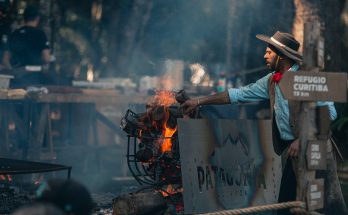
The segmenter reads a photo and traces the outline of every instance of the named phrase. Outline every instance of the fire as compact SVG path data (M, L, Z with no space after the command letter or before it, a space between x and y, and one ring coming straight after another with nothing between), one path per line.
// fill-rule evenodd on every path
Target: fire
M168 107L173 104L176 103L175 94L173 92L165 90L160 90L162 91L156 91L156 95L153 97L152 102L151 100L152 105Z
M165 123L164 122L163 137L164 137L162 145L162 153L166 152L171 151L172 145L172 140L171 138L176 131L178 127L172 128L167 127L167 119Z
M183 211L182 191L181 168L177 135L177 119L183 116L182 112L176 103L181 101L186 98L184 92L176 94L174 92L162 90L163 91L156 91L156 95L149 100L146 105L146 112L138 114L128 110L126 115L122 120L121 127L128 135L128 146L127 152L128 166L136 180L141 184L155 185L156 192L160 192L166 200L170 199L178 213ZM133 139L136 141L131 141Z
M165 191L160 191L164 197L170 196L168 195L171 194L175 193L175 190L171 184L169 184L166 189Z
M172 194L181 193L183 192L183 188L181 187L177 187L174 185L168 184L165 189L161 190L159 190L160 193L165 197L166 197Z
M164 118L162 135L163 137L163 141L161 145L161 151L162 153L166 152L171 151L172 146L172 142L171 137L173 136L177 129L177 127L173 128L169 128L171 127L167 125L169 118L169 106L175 103L176 103L175 95L176 94L171 91L163 90L159 90L161 91L156 91L156 95L153 98L149 105L149 106L154 107L156 107L151 110L153 113L155 109L156 108L159 110L158 107L163 107L164 111Z

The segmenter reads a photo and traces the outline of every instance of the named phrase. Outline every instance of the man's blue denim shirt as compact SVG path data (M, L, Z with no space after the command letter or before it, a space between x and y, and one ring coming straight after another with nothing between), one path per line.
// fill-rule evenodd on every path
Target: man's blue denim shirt
M234 88L229 89L228 91L231 103L238 103L252 102L269 99L268 80L274 72L268 74L254 83L245 86L238 89ZM274 107L276 124L277 124L280 134L281 138L284 140L293 140L294 138L290 128L289 121L289 115L288 100L284 99L279 87L276 83L275 90L275 102ZM336 119L337 115L333 102L317 102L317 106L322 106L327 105L329 108L330 116L332 120ZM299 71L299 65L295 64L288 70L294 72Z

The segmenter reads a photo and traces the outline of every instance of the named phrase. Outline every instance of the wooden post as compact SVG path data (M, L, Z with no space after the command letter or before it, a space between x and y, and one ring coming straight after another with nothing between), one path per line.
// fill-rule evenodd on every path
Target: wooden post
M316 136L317 131L316 120L316 102L301 102L300 125L300 150L298 163L297 186L297 200L303 201L307 203L307 211L313 211L323 207L324 199L324 183L323 179L315 180L315 169L308 169L307 160L307 150L310 150L318 148L316 152L319 158L323 156L326 152L326 147L319 147L323 144L327 146L325 141L320 144ZM318 59L317 55L318 51L318 45L320 40L320 24L317 20L312 22L305 23L304 30L304 50L303 57L305 70L315 70L319 71L318 66ZM308 148L309 142L314 143L313 147ZM325 150L324 152L319 150L320 148Z
M300 122L299 121L300 132L299 136L300 142L300 149L298 162L296 163L297 169L296 173L297 183L297 200L306 202L308 214L318 214L315 210L323 208L326 214L336 214L338 210L340 214L348 214L347 210L337 176L335 160L332 151L332 146L328 144L330 118L328 117L329 112L327 106L318 107L316 101L333 101L346 102L346 91L341 89L347 89L347 75L344 73L330 73L318 72L320 67L323 68L323 55L324 57L323 42L324 42L320 36L320 22L305 23L304 40L304 70L294 73L285 73L279 84L280 89L286 99L301 101ZM324 175L326 182L326 186L324 191L324 178L315 179L315 170L326 170ZM321 81L308 81L312 78Z
M321 24L317 21L312 21L314 22L309 22L304 24L304 40L303 45L304 49L303 54L303 60L304 64L303 67L307 70L312 70L318 68L319 64L318 59L318 53L322 54L323 50L321 46L319 50L319 43L321 42L323 43L321 36L320 37L321 31Z

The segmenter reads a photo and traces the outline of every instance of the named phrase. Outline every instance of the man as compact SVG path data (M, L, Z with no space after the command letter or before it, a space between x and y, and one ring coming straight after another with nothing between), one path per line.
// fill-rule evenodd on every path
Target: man
M51 204L47 203L33 203L26 205L22 206L14 211L11 215L67 215L57 207Z
M7 42L8 36L11 31L11 23L12 21L9 14L10 13L11 3L9 0L0 0L0 59L3 59L4 57L4 53L6 49ZM3 62L1 62L0 67L0 71L7 69L4 67Z
M93 207L95 206L89 191L84 185L76 181L72 180L55 179L51 179L46 182L42 183L36 192L37 198L38 203L48 204L52 204L60 209L68 215L88 215L92 214Z
M268 44L264 57L267 67L273 72L265 76L254 83L237 89L232 88L227 91L213 95L192 99L185 102L182 106L186 113L190 112L200 105L238 103L258 101L267 99L270 100L271 113L272 117L273 144L275 152L279 155L283 155L285 163L281 183L278 202L292 201L296 199L296 179L294 171L299 150L299 127L298 123L299 119L299 103L286 100L281 93L278 83L285 72L295 72L299 70L299 65L302 61L302 57L298 50L300 45L291 34L283 33L278 31L271 37L263 35L255 36ZM324 185L328 188L328 193L336 191L339 195L334 196L333 201L329 199L325 199L325 207L329 208L325 214L347 214L347 211L338 181L336 172L334 180L326 180L328 184ZM327 105L331 119L333 120L338 116L332 102L318 102L318 105ZM336 171L336 166L330 159L328 169ZM278 214L291 214L287 211L282 211ZM332 158L332 150L328 154L328 159Z
M48 64L50 61L50 54L49 43L45 33L40 29L38 27L40 20L40 16L39 9L34 6L30 5L25 8L23 15L24 25L11 33L8 39L7 48L4 54L3 63L5 67L14 77L10 82L10 88L27 88L27 86L48 84L52 83L49 74L43 70L43 66ZM34 133L34 137L40 137L39 132L41 132L40 128L42 120L38 120L45 115L48 109L44 109L42 104L34 104L33 108L32 123L30 127ZM24 116L25 111L20 105L14 104L13 108L10 109L14 111L14 113L20 117ZM24 144L25 139L20 138L22 143L20 145Z
M7 68L13 70L15 77L11 85L15 87L39 84L45 84L47 81L47 76L43 73L42 66L50 62L50 56L49 43L45 34L43 31L37 28L40 21L40 14L38 8L29 5L25 10L23 16L25 25L16 30L10 35L8 43L9 49L5 54L4 59L4 63Z

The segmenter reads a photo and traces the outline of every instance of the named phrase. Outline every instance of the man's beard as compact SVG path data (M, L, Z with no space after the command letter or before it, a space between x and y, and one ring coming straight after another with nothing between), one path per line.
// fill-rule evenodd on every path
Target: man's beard
M276 66L274 61L269 63L267 61L266 66L270 71L274 71L277 69L275 68Z
M276 67L278 66L276 64L277 58L276 56L271 62L266 62L266 67L271 71L275 71L278 69Z

